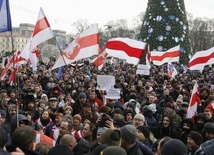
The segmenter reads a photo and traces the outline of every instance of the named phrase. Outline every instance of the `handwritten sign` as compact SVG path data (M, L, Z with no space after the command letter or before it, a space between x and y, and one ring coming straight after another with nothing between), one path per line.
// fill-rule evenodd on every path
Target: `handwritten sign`
M97 78L97 89L100 90L106 90L114 88L115 82L115 77L110 75L98 75Z
M150 73L150 67L152 67L148 65L138 64L136 72L136 74L149 75Z

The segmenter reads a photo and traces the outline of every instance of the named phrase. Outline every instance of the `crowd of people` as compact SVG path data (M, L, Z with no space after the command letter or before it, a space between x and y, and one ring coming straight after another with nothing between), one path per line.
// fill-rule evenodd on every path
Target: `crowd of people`
M113 65L109 63L105 64L101 71L92 64L86 61L81 65L64 65L62 75L57 69L49 70L53 65L51 62L47 64L40 63L37 72L33 72L28 64L20 66L14 83L10 86L9 79L11 73L9 71L5 79L0 82L1 86L0 93L0 154L25 155L109 155L117 154L126 155L200 155L209 155L214 151L213 147L214 137L214 70L213 66L205 66L204 71L191 71L179 65L176 66L178 73L175 78L169 78L167 71L167 65L157 66L151 65L150 76L136 74L136 67L130 64L119 62ZM116 78L114 87L120 89L120 99L105 98L106 90L97 90L97 75L112 75ZM192 118L187 118L187 112L190 102L194 85L196 81L199 86L198 93L201 102L197 106L197 110Z

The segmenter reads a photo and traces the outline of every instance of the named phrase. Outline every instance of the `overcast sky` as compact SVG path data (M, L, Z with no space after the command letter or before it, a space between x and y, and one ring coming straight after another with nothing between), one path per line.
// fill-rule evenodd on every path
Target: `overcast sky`
M67 31L68 34L73 31L72 23L80 19L85 19L91 24L98 23L99 27L103 27L108 21L112 20L123 19L127 19L130 24L134 18L141 12L146 11L147 4L148 0L105 0L107 1L101 0L62 0L58 1L54 0L9 0L10 2L12 21L13 26L17 26L21 23L28 23L35 24L37 19L39 8L42 7L44 12L48 19L52 29L58 29ZM193 17L203 17L214 18L214 0L185 0L186 11L193 14Z

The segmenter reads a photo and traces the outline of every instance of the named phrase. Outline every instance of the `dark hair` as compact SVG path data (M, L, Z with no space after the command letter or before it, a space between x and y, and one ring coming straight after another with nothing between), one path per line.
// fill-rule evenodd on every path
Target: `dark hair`
M12 145L19 146L17 147L22 147L30 149L30 148L32 145L36 140L36 135L35 131L32 126L26 125L25 126L17 128L12 135L11 141Z

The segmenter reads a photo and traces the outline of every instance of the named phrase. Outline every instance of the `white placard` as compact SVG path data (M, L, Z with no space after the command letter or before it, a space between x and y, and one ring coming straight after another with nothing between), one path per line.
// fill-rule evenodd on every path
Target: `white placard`
M137 68L136 73L137 74L149 75L150 73L150 67L152 67L148 65L138 64Z
M120 89L108 89L107 92L106 98L113 99L120 99L121 98L120 93Z
M97 90L106 90L114 88L115 82L115 77L110 75L98 75L97 78Z

